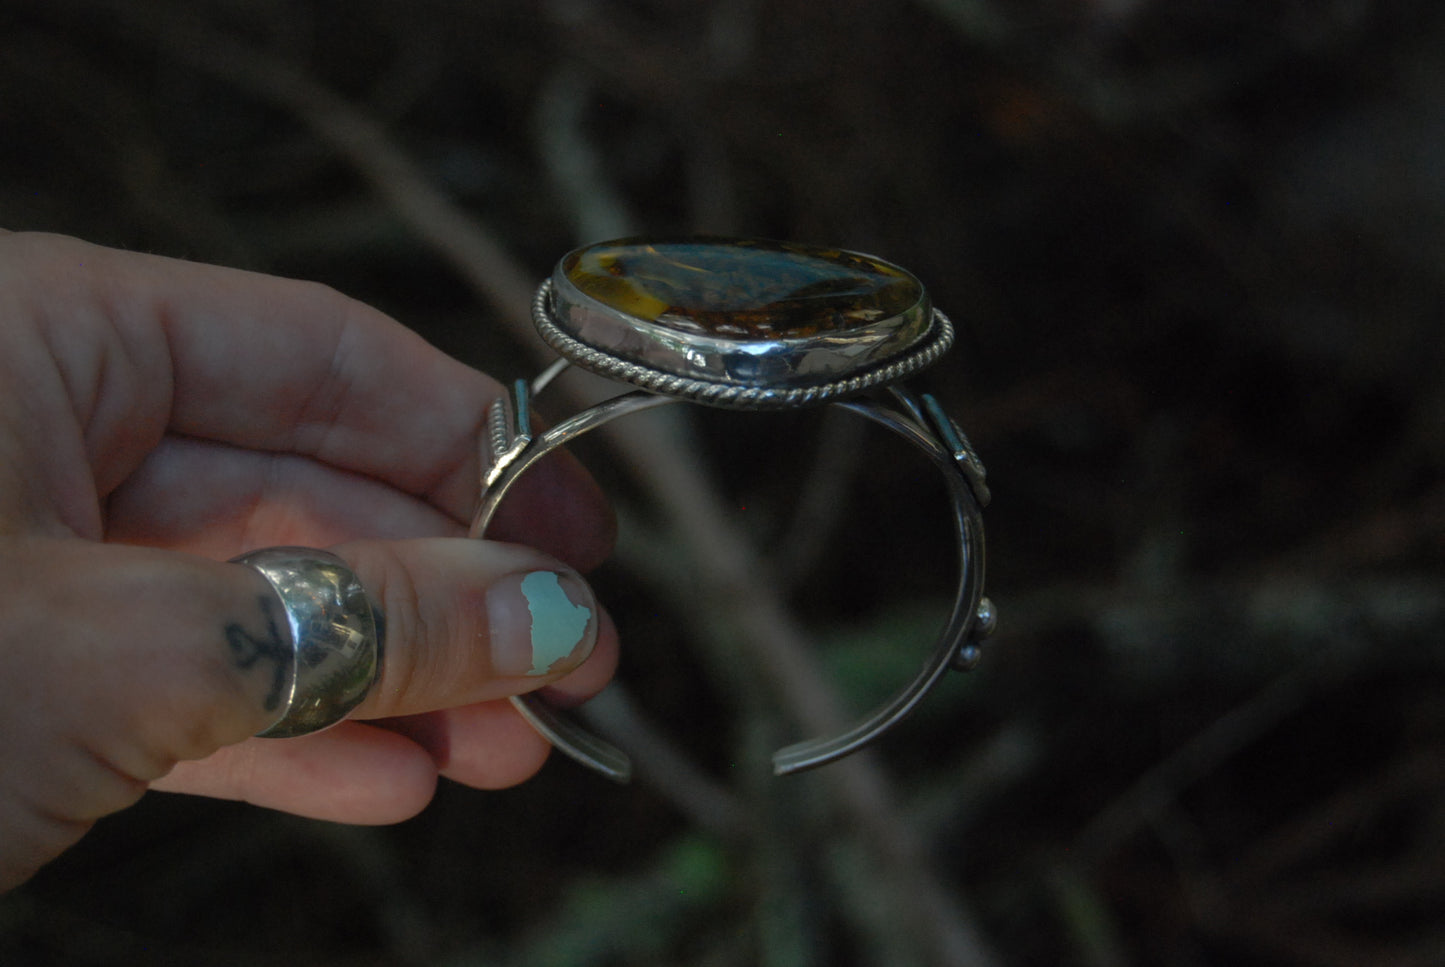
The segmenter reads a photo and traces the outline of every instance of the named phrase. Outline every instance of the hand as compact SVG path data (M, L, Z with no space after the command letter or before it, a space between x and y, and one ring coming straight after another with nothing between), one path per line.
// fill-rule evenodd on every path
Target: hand
M357 823L397 822L428 803L439 774L479 788L516 784L538 769L548 750L504 698L546 685L562 700L578 701L600 689L616 664L616 632L577 575L610 551L613 524L601 496L574 462L549 459L505 507L489 534L513 544L465 539L466 524L478 495L480 430L485 407L501 390L495 381L448 358L384 315L322 286L100 248L63 237L0 232L0 661L0 890L17 884L78 839L100 817L128 806L150 788L239 799L308 816ZM226 630L262 628L272 590L255 570L225 561L250 549L283 544L328 547L349 563L385 616L386 635L379 681L347 722L292 740L250 738L276 718L264 709L267 674L238 667ZM517 589L522 574L559 573L573 600L589 607L593 617L573 651L543 674L531 675L526 607Z

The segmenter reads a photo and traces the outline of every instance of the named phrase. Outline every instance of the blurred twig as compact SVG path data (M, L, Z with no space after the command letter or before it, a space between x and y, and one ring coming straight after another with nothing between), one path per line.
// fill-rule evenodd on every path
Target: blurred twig
M1216 769L1227 758L1299 707L1309 696L1315 666L1292 671L1222 717L1163 760L1091 820L1076 838L1075 852L1085 863L1097 863L1135 830L1157 818L1161 810L1188 786Z
M623 684L615 682L579 710L579 715L602 734L616 737L619 744L633 759L638 780L658 790L700 828L708 830L728 841L736 841L745 837L752 822L743 805L731 792L709 777L647 720Z
M536 137L555 189L567 202L576 219L576 230L581 244L633 234L626 205L601 174L602 161L582 133L583 118L595 86L586 72L574 67L565 67L558 70L545 86L540 99L536 124Z

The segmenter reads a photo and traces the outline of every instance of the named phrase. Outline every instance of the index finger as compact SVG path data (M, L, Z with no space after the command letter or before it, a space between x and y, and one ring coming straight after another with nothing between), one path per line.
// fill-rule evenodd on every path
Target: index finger
M28 264L22 277L48 312L64 309L66 339L53 338L51 348L74 387L101 386L96 399L73 400L85 426L92 461L111 460L118 468L94 468L99 481L129 475L163 431L251 450L302 455L336 469L378 480L427 502L464 525L472 513L480 484L479 444L486 408L502 389L496 380L447 356L386 315L323 285L153 256L112 250L57 236L9 235L5 239ZM565 459L540 472L493 532L503 539L528 539L538 530L544 550L561 554L568 535L545 533L560 504L569 529L585 528L590 519L598 533L575 541L584 547L607 544L611 525L604 501L581 467ZM114 330L110 333L76 332L88 325ZM92 347L113 345L118 334L120 350L107 353ZM144 427L147 419L165 421L162 427ZM66 293L59 308L50 293Z
M140 307L135 325L154 318L163 329L169 350L173 394L169 420L172 431L256 450L294 453L383 481L428 500L458 520L470 515L479 473L478 439L486 407L502 389L495 380L447 356L381 312L322 285L197 264L106 251L117 264L110 278L112 304Z

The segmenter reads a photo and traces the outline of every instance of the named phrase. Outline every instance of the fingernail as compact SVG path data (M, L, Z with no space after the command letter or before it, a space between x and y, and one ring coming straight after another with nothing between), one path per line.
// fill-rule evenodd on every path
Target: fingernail
M487 592L487 603L494 671L501 676L541 676L573 669L590 654L597 637L596 604L589 588L579 577L568 571L540 570L501 579Z

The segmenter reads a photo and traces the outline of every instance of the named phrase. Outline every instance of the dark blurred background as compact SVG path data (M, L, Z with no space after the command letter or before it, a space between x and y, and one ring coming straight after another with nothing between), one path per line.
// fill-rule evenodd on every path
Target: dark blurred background
M5 0L0 5L0 225L323 281L385 309L448 351L503 378L533 372L542 358L523 331L527 289L576 244L635 232L752 234L863 249L911 268L961 327L959 346L923 380L967 428L990 471L988 588L1004 619L978 671L953 678L873 754L798 778L771 780L766 753L803 733L788 692L708 602L709 557L605 439L578 450L617 495L624 528L619 555L595 579L624 633L623 694L597 714L631 742L669 742L631 788L613 787L557 756L534 782L502 793L446 787L420 818L390 829L332 827L233 804L152 795L0 903L0 964L753 965L1428 965L1445 963L1445 553L1445 5L1409 0L707 0L473 0ZM694 413L670 427L719 482L729 525L757 544L760 584L788 601L837 700L860 709L908 679L943 619L952 575L935 472L892 442L824 413L773 419Z

